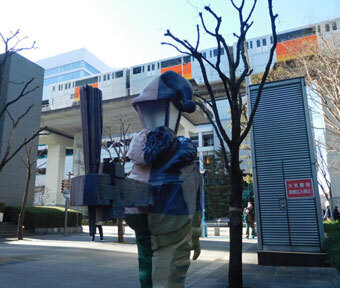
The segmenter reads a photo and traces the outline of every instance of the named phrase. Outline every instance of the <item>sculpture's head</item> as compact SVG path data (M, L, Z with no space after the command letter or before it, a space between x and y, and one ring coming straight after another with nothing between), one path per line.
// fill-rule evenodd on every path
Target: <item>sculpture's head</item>
M139 115L143 128L152 129L162 126L166 126L176 133L180 122L181 112L191 113L195 111L196 105L194 101L192 101L192 94L193 94L191 85L187 79L172 71L167 71L155 79L144 88L140 95L133 99L133 104Z

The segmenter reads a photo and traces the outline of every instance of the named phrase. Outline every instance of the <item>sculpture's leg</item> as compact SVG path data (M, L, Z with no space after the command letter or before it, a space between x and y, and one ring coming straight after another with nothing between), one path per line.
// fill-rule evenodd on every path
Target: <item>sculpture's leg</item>
M152 273L153 287L156 288L184 288L185 278L190 264L190 260L191 240L192 236L191 232L189 232L179 241L153 251L152 265L153 269Z
M138 249L139 273L139 277L140 283L142 288L153 288L152 281L152 258L153 254L152 252L151 245L150 232L148 227L147 216L146 214L129 214L125 216L125 220L130 227L135 231L136 237L136 241Z

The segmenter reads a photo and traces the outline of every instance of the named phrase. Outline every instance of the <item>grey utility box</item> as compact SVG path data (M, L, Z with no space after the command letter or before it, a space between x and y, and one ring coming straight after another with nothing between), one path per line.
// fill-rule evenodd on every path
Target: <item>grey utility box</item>
M317 253L322 251L323 230L321 209L318 188L314 149L309 111L307 101L306 88L304 78L296 78L286 80L266 83L264 87L262 97L254 119L251 133L252 153L256 215L258 234L258 243L259 253L269 251ZM250 85L248 89L248 102L251 109L254 105L257 95L259 85ZM259 256L259 265L261 260Z

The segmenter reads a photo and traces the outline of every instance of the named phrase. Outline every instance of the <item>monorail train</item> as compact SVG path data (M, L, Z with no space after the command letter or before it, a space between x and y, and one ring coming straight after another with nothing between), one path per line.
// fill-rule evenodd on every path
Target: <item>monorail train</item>
M202 74L197 60L188 56L179 56L133 66L131 68L117 69L112 71L89 76L83 78L57 83L50 86L49 108L53 110L67 107L79 104L80 99L79 94L79 87L86 84L96 87L102 90L103 94L103 100L128 96L137 94L153 79L157 76L169 70L175 71L189 80L192 79L198 84L203 84L203 79ZM278 42L272 65L284 61L290 60L294 58L292 51L306 42L317 45L318 41L318 35L322 34L327 37L332 34L339 33L340 18L307 26L301 28L278 33L277 37ZM247 40L247 47L250 66L255 74L263 72L269 56L270 48L273 42L273 37L270 35L253 38ZM221 69L227 76L229 73L229 67L226 52L222 47L221 52ZM217 48L201 50L202 54L213 63L217 56ZM209 81L214 82L219 80L218 74L209 64L205 65ZM236 43L229 47L229 51L234 55L236 54ZM241 62L237 71L238 76L242 71L243 66Z

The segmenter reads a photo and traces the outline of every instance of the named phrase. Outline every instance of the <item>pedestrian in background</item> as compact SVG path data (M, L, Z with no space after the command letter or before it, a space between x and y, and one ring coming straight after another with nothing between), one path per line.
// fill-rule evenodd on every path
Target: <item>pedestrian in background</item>
M246 219L247 227L246 234L246 238L249 238L249 228L251 228L251 231L252 239L255 239L253 238L258 236L257 235L255 227L255 213L253 205L251 202L248 202L248 205L246 209Z

